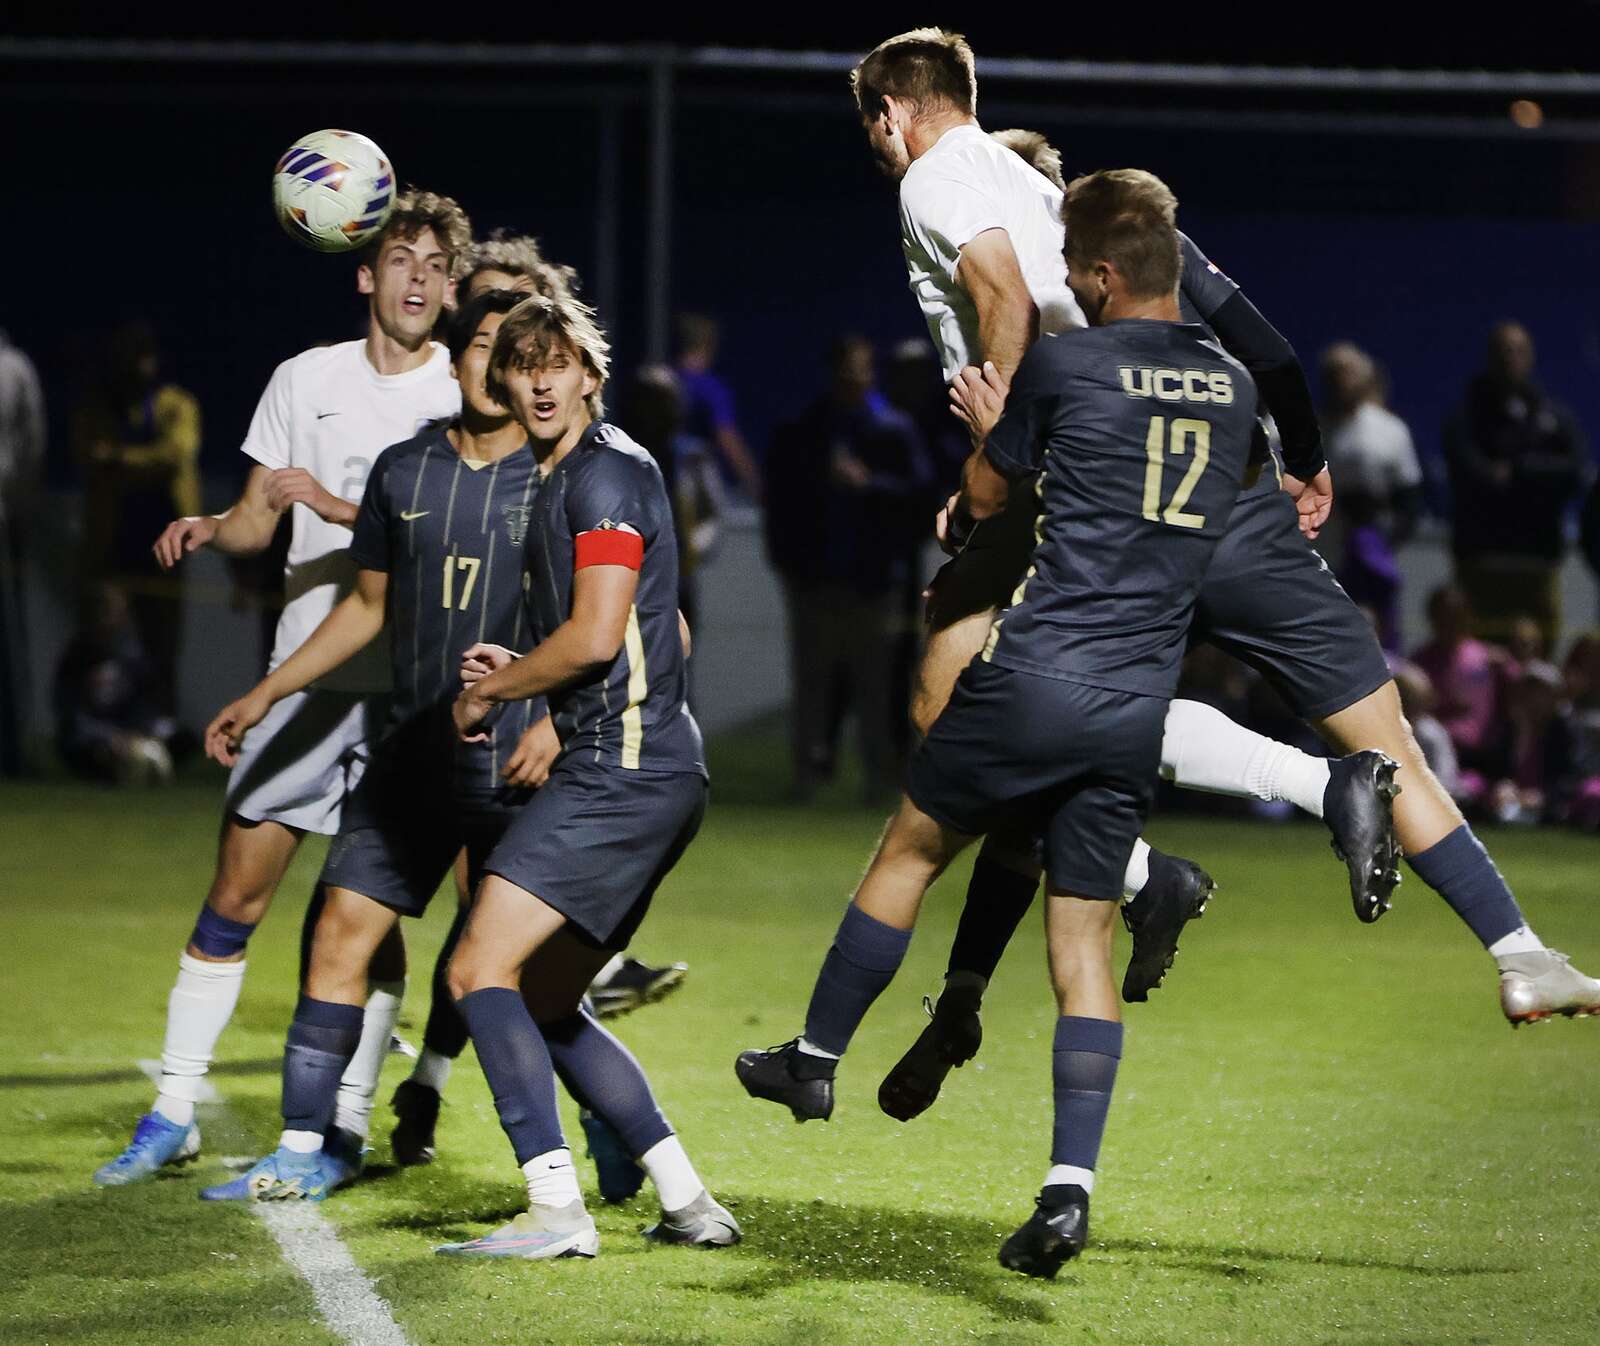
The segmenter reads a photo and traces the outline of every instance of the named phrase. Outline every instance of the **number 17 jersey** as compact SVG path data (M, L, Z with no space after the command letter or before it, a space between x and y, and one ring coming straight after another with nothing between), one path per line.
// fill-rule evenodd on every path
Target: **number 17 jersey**
M1257 393L1249 373L1195 325L1137 318L1042 338L1027 352L1012 382L1004 413L985 444L988 461L1018 489L1038 491L1037 542L1027 571L1009 605L992 626L982 658L1000 666L1130 693L1170 697L1175 690L1196 596L1240 489L1256 415Z

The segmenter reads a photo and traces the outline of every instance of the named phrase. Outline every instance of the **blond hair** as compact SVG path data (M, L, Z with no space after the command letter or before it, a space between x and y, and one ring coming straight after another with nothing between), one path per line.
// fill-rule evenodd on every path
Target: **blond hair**
M1052 182L1059 189L1065 190L1061 155L1042 133L1018 128L990 131L991 138L1023 159L1029 166Z
M1176 221L1177 198L1159 178L1143 169L1106 170L1076 178L1066 187L1062 209L1069 269L1110 261L1121 275L1132 298L1154 298L1176 291L1181 267Z
M548 297L578 291L578 274L575 268L550 262L544 257L537 239L530 235L511 235L502 229L495 229L488 238L473 245L464 258L459 284L463 289L469 287L474 276L482 271L495 270L516 277L525 277L532 281L535 292Z
M599 421L604 415L603 395L610 368L608 340L595 318L595 310L569 294L557 295L533 295L522 301L506 315L496 332L486 372L487 391L496 401L508 406L505 374L514 361L523 367L538 368L548 361L553 351L564 350L579 359L597 380L596 388L585 400L592 418Z
M414 240L425 230L431 230L447 257L450 270L454 272L471 246L471 224L463 208L452 198L412 187L399 196L381 232L367 247L362 259L369 267L374 263L385 242L391 239Z
M976 85L975 58L964 36L943 28L925 27L897 35L881 43L850 71L850 86L861 115L874 116L881 97L895 97L912 105L917 115L946 106L971 117L976 111Z

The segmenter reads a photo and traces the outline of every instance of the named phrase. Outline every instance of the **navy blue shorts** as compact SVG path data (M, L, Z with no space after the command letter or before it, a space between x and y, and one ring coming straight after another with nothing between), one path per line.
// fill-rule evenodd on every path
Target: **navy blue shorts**
M559 761L547 781L517 813L484 867L561 912L581 939L599 948L625 949L643 918L657 888L697 833L706 809L708 785L699 773L622 769L569 756Z
M453 786L453 742L436 725L410 726L397 730L377 746L363 778L344 804L339 831L331 844L319 882L357 892L409 916L421 916L465 846L470 876L473 886L487 857L518 810L505 804L506 799L523 800L527 793L506 791L479 799L459 797Z
M1190 634L1191 643L1208 642L1260 672L1300 718L1320 719L1355 704L1391 680L1390 671L1371 625L1299 531L1293 500L1279 489L1240 498L1211 561L1197 603Z
M1121 900L1126 866L1150 808L1159 764L1167 700L1011 670L977 659L959 677L950 702L910 761L907 792L915 806L944 826L971 835L1035 828L1044 836L1044 863L1051 891L1089 899Z

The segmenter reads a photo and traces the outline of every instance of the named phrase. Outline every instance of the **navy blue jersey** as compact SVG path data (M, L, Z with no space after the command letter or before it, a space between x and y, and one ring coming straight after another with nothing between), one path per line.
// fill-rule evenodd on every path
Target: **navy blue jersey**
M442 719L440 743L447 743L448 709L460 691L460 656L475 642L490 642L521 651L529 644L523 599L524 553L531 509L540 485L537 464L527 445L494 463L476 464L462 458L451 445L441 422L384 451L374 463L353 530L350 554L357 567L385 572L393 681L392 723L403 726L430 714ZM498 789L498 773L524 730L546 712L541 699L499 707L489 722L490 744L457 746L455 758L458 789L472 794Z
M687 706L687 675L678 617L678 554L670 502L660 470L652 456L614 425L596 421L546 478L533 504L529 527L527 607L533 641L545 639L571 616L574 572L586 564L626 564L639 569L638 585L622 648L610 666L598 676L551 694L549 701L564 757L580 753L595 762L628 770L705 772L702 736Z
M986 455L998 471L1018 484L1036 475L1040 509L1032 561L1008 608L995 621L982 656L997 665L1126 692L1169 697L1174 691L1197 591L1232 509L1248 459L1257 398L1249 373L1194 325L1152 320L1126 320L1042 338L1029 350L1015 374L1004 413L987 440Z

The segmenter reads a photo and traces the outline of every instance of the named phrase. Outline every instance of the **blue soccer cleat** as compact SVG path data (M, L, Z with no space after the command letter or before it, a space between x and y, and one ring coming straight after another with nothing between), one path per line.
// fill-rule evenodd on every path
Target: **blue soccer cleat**
M645 1180L645 1172L628 1151L616 1131L602 1118L588 1110L580 1110L579 1119L587 1141L587 1152L595 1164L600 1195L607 1203L620 1203L628 1200L638 1193Z
M344 1163L322 1152L303 1154L280 1147L235 1179L203 1189L199 1195L203 1201L276 1201L299 1200L322 1201L340 1182L350 1180L339 1176L346 1171Z
M154 1111L140 1118L130 1143L124 1151L93 1174L93 1182L101 1187L127 1185L152 1178L162 1167L186 1165L197 1157L200 1149L200 1134L197 1125L180 1126Z
M325 1136L322 1157L330 1191L349 1184L361 1175L365 1167L366 1157L370 1150L363 1137L336 1127Z
M598 1234L592 1218L579 1200L561 1208L536 1207L520 1214L511 1222L478 1239L439 1246L434 1252L446 1255L542 1260L573 1257L594 1258L599 1248Z

